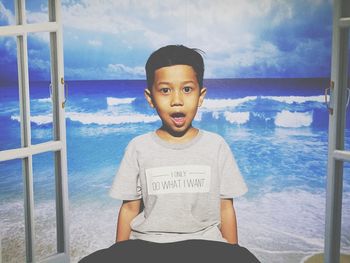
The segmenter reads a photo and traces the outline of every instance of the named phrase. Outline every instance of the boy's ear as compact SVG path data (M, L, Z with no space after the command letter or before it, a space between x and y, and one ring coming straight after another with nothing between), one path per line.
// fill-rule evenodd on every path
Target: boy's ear
M200 91L200 95L198 105L199 108L201 106L204 100L207 90L204 86Z
M151 91L147 88L144 90L145 97L150 106L153 108L155 107L153 103Z

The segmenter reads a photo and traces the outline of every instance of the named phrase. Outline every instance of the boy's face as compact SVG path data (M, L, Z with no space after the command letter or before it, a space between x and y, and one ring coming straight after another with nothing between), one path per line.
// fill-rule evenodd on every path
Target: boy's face
M175 65L173 66L163 67L155 71L155 76L153 85L151 90L147 89L145 91L146 98L150 105L156 109L162 121L164 129L172 135L179 136L184 135L191 127L192 122L197 112L198 107L202 104L206 92L205 88L200 89L196 76L196 74L192 67L187 65Z

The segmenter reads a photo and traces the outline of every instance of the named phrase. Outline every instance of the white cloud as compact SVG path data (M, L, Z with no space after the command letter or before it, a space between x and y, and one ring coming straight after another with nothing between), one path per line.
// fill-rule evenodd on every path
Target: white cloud
M47 7L43 6L41 6L41 10L39 11L33 12L29 10L26 10L26 14L28 23L39 23L48 22L48 12ZM3 4L4 3L0 2L0 20L5 19L9 25L13 25L16 24L15 17L11 10L7 9L6 8ZM32 36L44 42L48 43L49 41L49 33L45 32L40 32L38 33L31 33L30 36Z
M64 69L65 73L65 76L67 79L76 80L82 79L87 80L101 79L105 79L105 73L103 69L94 67L74 67L74 68L67 66L66 65Z
M145 71L143 67L129 67L125 65L121 64L109 64L107 68L107 72L108 72L110 76L114 76L115 78L126 77L131 77L135 78L140 77L144 77L145 75Z
M27 19L28 23L42 23L49 22L48 12L46 11L34 12L26 10Z
M80 1L82 2L65 5L63 7L63 21L65 26L78 29L90 31L105 32L111 33L113 34L137 30L143 28L142 23L136 19L123 7L129 1L105 1L85 0Z
M28 11L28 6L26 6L26 14L28 23L42 23L49 22L48 3L47 1L42 1L42 3L40 5L40 9L36 10L30 9Z
M35 33L30 33L29 35L35 38L36 38L36 39L48 44L50 40L50 36L49 32L39 32Z
M12 37L4 37L0 38L0 45L4 46L9 55L16 55L16 49L12 48L15 46L16 46L16 38L11 36Z
M255 35L255 23L257 19L264 19L271 11L271 0L237 1L226 0L216 1L181 1L177 0L167 1L152 0L146 1L107 0L97 2L93 0L84 0L63 5L63 19L65 27L75 29L80 31L104 33L110 34L110 39L115 39L126 46L146 50L152 50L168 44L183 44L204 50L212 60L216 57L227 57L233 54L241 54L242 47L253 50L259 39L246 37ZM253 60L252 55L258 52L250 53L246 60Z
M167 43L192 43L197 46L199 45L214 51L230 43L239 35L247 29L252 28L256 18L262 18L266 16L271 9L271 0L265 0L243 1L235 2L228 0L218 2L214 1L196 1L192 2L186 1L161 1L157 0L145 1L127 1L123 0L115 1L100 1L97 5L95 0L82 0L81 2L68 5L64 5L63 10L64 23L66 27L89 31L103 32L113 34L123 34L133 43L152 48L158 47Z
M50 67L50 63L49 61L37 58L33 58L30 60L30 64L29 66L34 69L39 70L42 72L49 72Z
M109 34L111 40L115 40L127 49L134 49L143 50L148 52L166 44L182 44L202 49L207 53L206 60L206 77L215 77L219 72L234 76L236 72L241 72L240 68L254 67L283 68L287 65L286 58L295 50L283 51L271 37L279 33L274 33L274 28L282 28L285 22L290 22L288 30L294 30L306 23L306 18L300 17L300 8L307 14L309 8L316 11L319 6L328 5L327 0L308 0L304 2L299 2L284 0L222 0L218 1L202 0L193 1L170 0L166 1L156 0L141 1L115 0L98 1L94 0L69 1L63 1L63 19L65 27L89 34L93 32ZM112 68L117 72L123 72L133 74L129 69L110 66L107 71L110 72ZM298 23L294 23L293 19L303 18ZM94 41L88 43L94 46ZM297 41L306 41L301 38ZM269 32L270 36L263 34Z
M11 10L7 9L1 1L0 3L0 19L2 20L6 20L7 22L7 24L12 25L16 24L15 20L15 16L12 14Z
M65 74L67 78L72 79L83 79L87 80L100 79L141 79L145 78L145 72L143 67L130 67L123 64L110 64L106 67L83 67L83 65L80 67L74 67L74 68L66 66L65 69Z

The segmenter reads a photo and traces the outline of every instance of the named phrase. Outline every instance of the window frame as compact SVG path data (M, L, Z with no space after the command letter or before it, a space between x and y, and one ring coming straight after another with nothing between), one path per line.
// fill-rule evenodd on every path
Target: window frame
M350 162L350 151L344 150L344 141L346 122L346 114L348 95L348 55L349 34L350 22L350 1L346 0L333 0L333 22L331 79L329 88L330 92L329 117L328 158L327 181L326 204L325 238L324 249L324 262L329 263L336 263L340 261L341 220L342 214L343 173L344 167L344 162Z
M4 26L0 26L0 36L16 36L17 42L17 56L20 112L21 148L0 151L0 162L16 159L22 159L22 171L24 187L25 232L26 254L26 262L37 262L36 256L34 252L34 239L35 233L34 224L33 171L33 155L48 152L54 152L55 174L56 205L57 245L57 253L50 256L40 261L49 263L54 262L69 262L69 237L68 214L68 197L67 164L66 129L65 116L65 92L63 54L61 11L61 4L60 0L48 0L49 21L44 23L28 24L26 18L25 0L15 0L16 25ZM28 33L35 33L38 32L49 32L50 38L51 78L53 113L53 140L43 143L32 145L31 140L30 111L27 38ZM1 249L0 251L0 263L1 261Z

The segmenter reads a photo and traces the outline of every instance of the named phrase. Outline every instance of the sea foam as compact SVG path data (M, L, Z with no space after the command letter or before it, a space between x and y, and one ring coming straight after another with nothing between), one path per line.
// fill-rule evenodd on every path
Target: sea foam
M261 96L262 99L267 99L285 103L290 104L297 103L314 102L318 102L322 103L325 102L325 96L323 95L319 95L317 96Z
M114 125L118 124L139 123L150 123L158 121L159 117L156 115L135 114L123 115L114 115L99 113L85 113L71 112L67 112L67 118L73 121L76 121L86 125L92 124L103 125Z
M248 96L248 97L233 99L205 99L202 105L202 108L210 110L216 109L214 110L220 109L236 107L244 103L258 99L257 98L257 96Z
M107 105L111 106L115 106L123 104L130 104L134 101L135 101L136 98L118 98L112 97L108 97L106 98L107 102Z
M284 111L277 113L275 120L275 125L279 127L290 128L294 128L307 127L311 125L313 120L313 116L312 112L291 112L286 110L282 110Z
M139 123L150 123L158 121L159 117L156 115L134 114L120 115L112 115L109 113L104 113L100 112L94 113L66 112L66 118L72 121L80 122L81 124L88 125L92 124L103 125L114 125L118 124ZM39 115L30 117L31 122L37 125L44 125L52 123L52 114L45 115ZM20 122L20 116L16 115L11 116L11 120L14 120Z
M249 112L233 112L225 111L224 114L225 119L230 123L234 123L239 125L247 123L249 120L249 116L250 116Z
M51 103L52 101L53 100L49 97L47 98L43 98L37 99L38 102L43 103Z
M53 119L52 114L46 114L48 115L43 115L31 116L30 119L31 122L36 124L39 125L51 124ZM12 117L11 115L11 120L14 120L20 122L20 117L17 115L13 115Z

